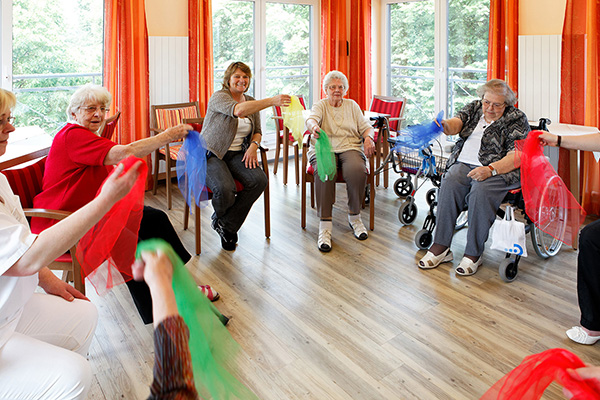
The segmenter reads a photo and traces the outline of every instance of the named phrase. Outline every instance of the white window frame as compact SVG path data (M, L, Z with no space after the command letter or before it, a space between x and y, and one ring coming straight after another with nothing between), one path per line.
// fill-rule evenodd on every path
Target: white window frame
M12 9L12 0L0 0L0 50L1 82L1 87L6 90L12 91Z

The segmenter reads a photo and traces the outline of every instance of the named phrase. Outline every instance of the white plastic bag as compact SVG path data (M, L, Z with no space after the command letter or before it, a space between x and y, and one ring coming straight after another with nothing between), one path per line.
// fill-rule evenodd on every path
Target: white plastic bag
M515 220L514 215L514 211L511 206L507 206L504 219L496 219L493 225L491 235L492 241L491 248L506 252L511 254L520 255L527 258L526 240L525 235L525 227L524 223Z

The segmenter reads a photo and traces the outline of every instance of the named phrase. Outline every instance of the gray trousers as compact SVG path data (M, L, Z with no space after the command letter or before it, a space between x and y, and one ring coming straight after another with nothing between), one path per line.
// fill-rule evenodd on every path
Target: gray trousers
M520 181L508 186L500 175L494 176L480 182L471 179L466 175L476 167L459 162L452 165L443 177L438 198L437 217L434 242L443 246L450 247L455 229L456 220L466 204L468 205L468 223L467 242L464 254L477 257L482 255L485 247L485 243L488 238L490 229L495 219L497 211L508 191L520 187Z
M335 154L336 159L337 171L342 171L342 176L346 184L348 199L348 213L354 215L359 214L361 209L365 193L365 189L367 180L367 170L364 157L361 152L354 150L350 150L344 152ZM337 173L336 178L322 182L318 175L318 170L315 156L310 161L314 171L314 183L318 217L322 219L328 220L332 218L332 210L335 199L335 192Z

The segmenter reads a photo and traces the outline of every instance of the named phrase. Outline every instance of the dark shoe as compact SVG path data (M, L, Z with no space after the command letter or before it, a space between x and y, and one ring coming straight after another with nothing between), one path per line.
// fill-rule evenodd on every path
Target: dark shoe
M223 249L229 251L233 251L236 247L237 237L237 233L232 233L224 229L222 225L218 219L214 219L211 225L214 230L218 233L221 238L221 244Z

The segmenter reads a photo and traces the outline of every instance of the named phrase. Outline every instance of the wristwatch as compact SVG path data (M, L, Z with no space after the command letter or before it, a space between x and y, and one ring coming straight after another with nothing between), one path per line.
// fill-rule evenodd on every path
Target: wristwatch
M498 171L490 164L489 163L488 167L491 171L492 176L496 176L498 173Z
M256 144L259 149L260 147L260 143L257 141L253 141L250 143L252 143Z

